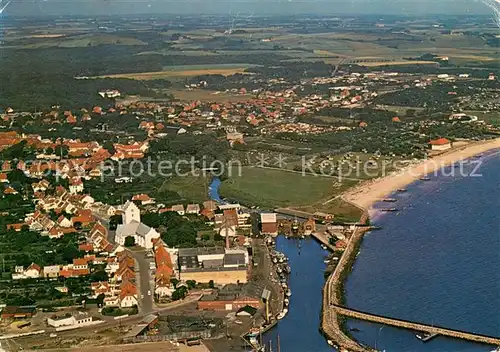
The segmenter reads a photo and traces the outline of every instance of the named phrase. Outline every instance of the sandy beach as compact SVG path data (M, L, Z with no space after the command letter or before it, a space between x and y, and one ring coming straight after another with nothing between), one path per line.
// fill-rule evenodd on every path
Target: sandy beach
M384 177L371 180L362 183L343 194L342 199L368 210L374 203L380 200L385 196L401 188L403 188L427 174L435 172L440 169L449 165L485 152L492 149L500 148L500 138L492 140L472 143L465 146L454 148L444 153L415 164Z

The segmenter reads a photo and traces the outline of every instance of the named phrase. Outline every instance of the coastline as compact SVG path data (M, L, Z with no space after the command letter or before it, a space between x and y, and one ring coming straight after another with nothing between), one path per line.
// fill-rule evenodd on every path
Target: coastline
M404 169L395 172L386 176L364 182L347 191L342 195L342 199L348 202L366 210L370 208L375 202L379 201L384 197L400 188L403 188L417 180L421 177L439 170L454 163L459 162L490 150L500 148L500 137L492 140L480 142L472 143L462 147L448 151L423 161L415 165L411 165Z
M368 217L368 211L372 205L384 197L400 188L404 188L421 177L458 162L500 147L500 137L492 140L474 143L443 153L432 158L393 173L387 176L364 182L350 190L346 191L342 196L343 200L363 210L361 222ZM337 343L342 350L361 352L375 351L374 349L360 344L346 331L343 318L332 305L344 305L344 283L356 259L365 230L358 228L348 242L345 250L334 272L328 277L323 290L323 303L321 329L328 338Z

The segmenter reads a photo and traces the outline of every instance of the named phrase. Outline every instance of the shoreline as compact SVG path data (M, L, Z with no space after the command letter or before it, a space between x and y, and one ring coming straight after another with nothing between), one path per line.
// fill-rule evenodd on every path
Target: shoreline
M443 168L494 149L500 148L500 137L492 140L473 143L467 145L456 149L452 149L436 156L425 160L416 164L412 165L383 177L366 181L345 192L341 197L345 201L361 208L367 210L375 203L398 189L403 188L416 181L421 177L438 171Z
M493 140L474 143L455 149L446 152L403 169L381 178L364 182L345 192L341 197L345 201L361 209L363 213L361 220L368 218L368 212L372 205L398 189L403 188L416 181L421 177L440 170L445 167L491 150L500 149L500 137ZM354 264L360 249L360 244L366 232L361 229L356 229L353 235L349 240L346 248L334 272L328 277L323 289L323 301L321 325L321 329L328 339L336 342L341 349L358 352L364 352L375 351L371 347L363 346L350 335L346 328L344 319L331 305L342 305L345 299L344 284Z

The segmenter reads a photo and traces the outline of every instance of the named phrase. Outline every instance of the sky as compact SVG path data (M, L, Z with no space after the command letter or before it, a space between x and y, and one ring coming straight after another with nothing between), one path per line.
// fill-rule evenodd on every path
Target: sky
M142 14L148 13L153 14L214 14L243 13L259 15L267 15L332 14L396 14L411 15L434 14L486 14L489 10L478 0L13 0L5 11L3 15L71 15ZM9 0L0 0L0 4L4 4Z

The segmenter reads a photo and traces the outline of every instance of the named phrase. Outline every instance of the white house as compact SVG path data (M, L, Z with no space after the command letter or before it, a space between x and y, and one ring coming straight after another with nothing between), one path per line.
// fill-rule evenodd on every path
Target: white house
M142 223L141 224L140 212L137 206L132 202L128 201L123 208L122 220L124 224L119 224L116 230L115 242L123 246L125 243L125 239L130 236L134 238L136 246L137 245L148 249L153 248L153 239L159 238L160 234L154 229Z
M124 281L120 287L120 296L119 294L120 307L124 308L131 307L138 305L137 294L137 287L129 281Z
M57 328L65 326L81 327L85 326L92 325L93 318L86 313L82 312L78 312L73 314L59 317L53 317L47 319L47 325Z
M81 192L84 190L84 186L82 180L79 178L71 180L69 187L69 192L72 194L76 194Z
M430 141L429 144L431 146L431 150L441 151L450 149L452 146L451 147L451 143L448 139L444 138L440 138L440 139Z
M200 208L199 204L188 204L186 208L186 214L199 214L200 212Z
M181 204L177 205L173 205L171 208L171 209L173 212L177 212L180 216L185 215L185 210L183 205Z
M61 227L65 228L69 228L73 226L72 221L65 217L66 216L61 215L57 220L58 225Z
M27 278L39 278L41 273L41 268L37 264L33 263L24 271L24 276Z

